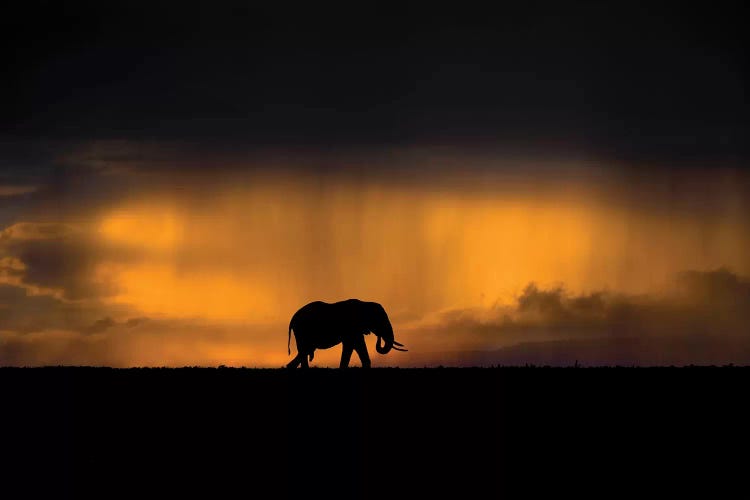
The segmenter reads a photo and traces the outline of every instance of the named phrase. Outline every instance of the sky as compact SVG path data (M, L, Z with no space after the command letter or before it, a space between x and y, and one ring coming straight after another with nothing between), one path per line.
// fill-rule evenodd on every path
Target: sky
M497 12L358 6L336 11L285 9L227 2L170 4L158 2L29 2L9 8L1 23L7 74L2 83L0 123L0 365L217 366L280 367L290 360L285 348L289 319L304 303L358 298L383 304L407 353L375 354L369 337L374 366L534 364L750 364L750 187L743 8L738 2L704 9L635 6L628 2L531 3ZM339 347L317 353L313 366L338 366Z

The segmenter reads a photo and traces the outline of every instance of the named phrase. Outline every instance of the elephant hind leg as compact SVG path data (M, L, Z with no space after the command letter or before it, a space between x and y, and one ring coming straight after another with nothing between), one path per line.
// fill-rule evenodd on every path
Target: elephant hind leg
M308 355L305 353L299 353L287 364L287 368L294 369L301 365L302 365L302 368L309 368L307 357Z
M289 369L295 369L300 363L299 355L296 356L285 366Z

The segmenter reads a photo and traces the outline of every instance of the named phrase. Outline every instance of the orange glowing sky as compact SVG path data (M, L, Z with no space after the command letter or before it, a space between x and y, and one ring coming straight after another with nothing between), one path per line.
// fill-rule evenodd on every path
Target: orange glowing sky
M96 171L97 182L136 183L113 199L48 198L2 231L2 283L38 300L17 310L41 316L34 321L8 312L17 298L4 298L5 326L0 328L9 364L210 365L281 366L288 358L284 349L287 322L297 308L313 300L335 301L353 297L381 302L389 313L399 339L411 348L410 354L374 358L375 365L407 363L415 353L429 360L429 353L460 348L486 350L524 342L524 335L499 333L479 339L434 325L452 311L468 311L476 321L491 323L500 310L510 317L529 282L544 290L562 286L567 297L603 292L631 296L668 297L678 274L687 270L709 271L725 267L740 276L750 275L747 199L735 171L694 171L689 183L675 187L674 179L645 176L647 183L601 166L545 163L541 171L529 159L515 165L511 175L470 168L472 158L454 158L440 176L408 179L359 176L347 172L295 175L289 170L198 169L183 177L127 165ZM339 348L318 354L318 366L337 365ZM51 271L43 259L53 259L58 267ZM430 338L431 324L441 338ZM57 203L57 213L46 210Z

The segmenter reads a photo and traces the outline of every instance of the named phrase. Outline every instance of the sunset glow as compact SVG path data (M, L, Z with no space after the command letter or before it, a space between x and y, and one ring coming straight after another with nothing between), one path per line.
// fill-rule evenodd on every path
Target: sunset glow
M398 334L429 361L429 352L447 349L490 349L523 341L523 336L501 332L479 340L458 331L431 340L424 329L438 328L449 311L464 311L480 323L513 316L517 302L531 282L543 290L561 288L570 296L598 293L663 296L673 290L675 277L683 271L725 268L747 275L748 218L741 189L705 172L695 174L705 188L702 205L685 204L680 193L665 200L660 189L644 194L634 186L620 185L611 178L577 174L566 181L564 190L550 190L546 183L475 174L467 170L458 189L446 190L441 179L417 184L381 179L355 181L345 175L291 178L287 175L241 175L218 181L201 175L171 186L167 178L150 178L147 192L121 197L116 203L85 206L85 200L66 202L54 222L37 217L14 225L4 232L3 282L37 296L48 296L76 313L66 313L72 333L39 332L22 337L6 332L6 342L46 345L34 354L34 363L211 364L278 366L284 363L287 322L297 307L314 300L336 301L356 296L385 304ZM43 249L62 259L66 248L75 248L86 260L66 264L75 274L76 296L61 277L59 283L37 283L27 278L27 261ZM60 346L62 334L70 342L87 345L72 357ZM338 349L319 353L318 363L336 365ZM106 175L130 182L139 180L131 171ZM85 219L75 215L82 207L89 211Z

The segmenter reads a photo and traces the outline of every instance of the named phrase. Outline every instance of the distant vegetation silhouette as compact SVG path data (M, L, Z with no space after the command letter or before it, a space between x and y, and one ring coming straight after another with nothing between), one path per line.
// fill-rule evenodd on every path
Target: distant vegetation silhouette
M339 344L343 344L340 368L348 367L352 353L356 351L364 368L369 368L371 364L364 336L373 332L377 337L376 351L381 354L386 354L393 350L406 351L401 343L395 341L392 326L384 309L379 303L351 299L330 304L318 301L305 305L294 314L290 322L288 336L288 354L291 354L290 345L292 331L294 332L298 355L286 366L292 369L299 367L308 368L308 360L313 361L315 349L327 349Z

